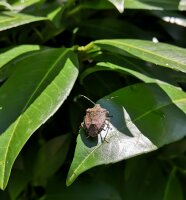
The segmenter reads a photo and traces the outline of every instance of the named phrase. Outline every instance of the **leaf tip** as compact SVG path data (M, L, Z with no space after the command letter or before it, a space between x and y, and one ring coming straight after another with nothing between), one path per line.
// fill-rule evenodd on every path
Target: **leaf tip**
M75 178L74 174L70 175L67 176L66 184L67 188L69 186L75 181L76 177Z
M66 186L69 187L71 184L68 180L67 178L66 182Z
M125 12L124 11L124 6L122 5L118 5L120 6L117 6L118 11L121 13Z
M123 13L124 11L124 0L120 0L116 1L112 0L107 0L109 1L115 6L120 13Z

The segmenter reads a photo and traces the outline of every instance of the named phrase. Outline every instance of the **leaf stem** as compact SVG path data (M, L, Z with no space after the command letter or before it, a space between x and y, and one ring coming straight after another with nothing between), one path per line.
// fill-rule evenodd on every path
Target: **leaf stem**
M76 49L79 51L88 51L92 49L93 49L94 45L93 42L91 42L85 46L80 46Z

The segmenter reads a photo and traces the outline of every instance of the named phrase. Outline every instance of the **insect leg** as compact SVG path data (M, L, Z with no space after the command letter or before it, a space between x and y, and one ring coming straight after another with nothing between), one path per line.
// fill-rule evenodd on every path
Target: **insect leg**
M109 123L105 124L107 125L106 129L107 131L105 135L104 140L105 141L108 143L110 142L106 139L109 129L110 129L110 127Z
M100 135L101 139L101 143L105 142L104 141L101 134Z

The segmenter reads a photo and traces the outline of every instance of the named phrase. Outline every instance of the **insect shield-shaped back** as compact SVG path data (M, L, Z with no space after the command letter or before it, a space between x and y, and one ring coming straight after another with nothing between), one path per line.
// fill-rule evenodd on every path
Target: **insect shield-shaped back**
M86 131L86 132L88 135L88 137L96 137L103 129L106 123L106 120L109 119L109 113L106 109L102 108L99 104L95 104L95 106L86 110L86 116L84 118L84 123L83 121L82 126Z

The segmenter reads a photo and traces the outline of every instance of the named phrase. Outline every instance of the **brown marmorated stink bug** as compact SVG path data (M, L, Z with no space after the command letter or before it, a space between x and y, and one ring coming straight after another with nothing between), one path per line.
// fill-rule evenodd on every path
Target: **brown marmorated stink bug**
M84 121L81 123L81 127L83 127L88 135L87 138L90 137L97 137L106 126L106 130L108 133L109 127L109 121L111 116L109 115L109 111L101 107L100 104L96 104L88 98L86 96L80 95L82 96L90 101L94 104L94 106L93 108L89 108L86 110L86 114L84 118ZM104 138L104 139L105 140L106 140L107 132Z

